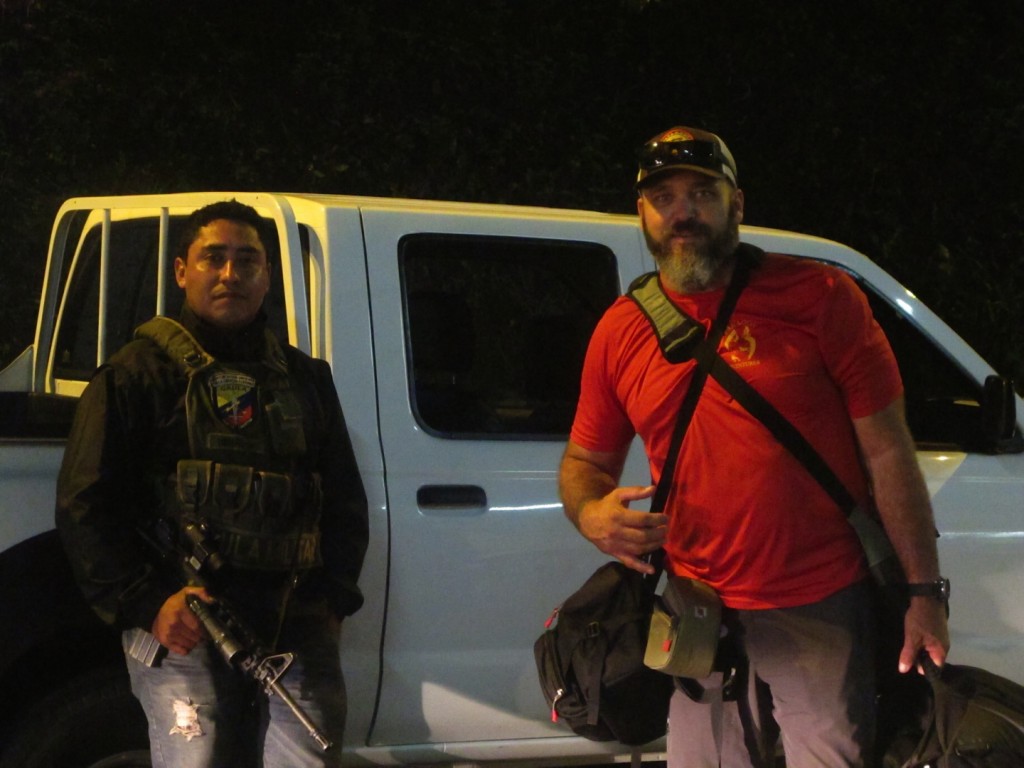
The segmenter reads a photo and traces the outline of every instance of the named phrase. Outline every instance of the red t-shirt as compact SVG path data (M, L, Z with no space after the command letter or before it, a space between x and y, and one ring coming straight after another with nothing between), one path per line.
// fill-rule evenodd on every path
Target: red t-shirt
M718 592L727 606L746 609L798 606L820 600L866 575L858 539L839 508L797 460L710 377L684 441L674 484L665 508L671 519L666 547L672 572L704 580ZM895 358L862 293L838 268L771 254L754 271L718 348L722 356L804 434L860 503L867 503L868 491L851 421L880 411L903 393ZM696 363L673 364L664 360L649 322L633 301L623 296L603 316L591 340L584 366L581 395L570 439L592 451L617 451L638 434L644 442L655 482L659 479L679 407ZM690 295L668 294L685 312L710 327L724 291Z

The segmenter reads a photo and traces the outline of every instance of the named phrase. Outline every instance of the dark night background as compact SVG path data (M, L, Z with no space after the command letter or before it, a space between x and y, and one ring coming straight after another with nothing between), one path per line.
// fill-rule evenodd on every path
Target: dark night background
M213 189L327 192L562 206L633 212L634 148L673 123L705 127L722 134L737 157L749 224L794 229L845 242L872 257L928 303L1002 372L1024 381L1024 236L1024 4L954 0L938 3L716 0L410 0L231 2L184 0L0 0L0 360L5 361L31 341L51 222L62 200L71 196Z

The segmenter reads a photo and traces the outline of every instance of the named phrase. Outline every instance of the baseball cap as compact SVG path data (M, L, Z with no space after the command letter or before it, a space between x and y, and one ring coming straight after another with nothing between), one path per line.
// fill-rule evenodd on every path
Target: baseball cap
M635 188L640 189L654 176L670 170L687 169L724 179L737 186L736 164L731 152L719 136L713 133L699 129L680 126L675 126L653 137L639 149L639 170Z

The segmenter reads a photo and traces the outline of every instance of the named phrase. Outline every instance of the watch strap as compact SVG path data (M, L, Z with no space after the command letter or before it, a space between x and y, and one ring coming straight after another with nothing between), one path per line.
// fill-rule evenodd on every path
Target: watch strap
M906 586L908 596L913 597L922 596L927 597L931 597L942 603L948 603L950 592L950 584L949 579L944 578L940 578L929 582L908 583Z

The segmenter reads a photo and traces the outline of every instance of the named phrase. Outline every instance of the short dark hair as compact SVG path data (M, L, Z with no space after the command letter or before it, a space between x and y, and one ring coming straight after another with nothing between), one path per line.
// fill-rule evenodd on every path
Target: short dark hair
M216 220L226 220L249 225L255 230L264 248L269 264L273 264L274 247L276 243L276 234L254 208L233 199L209 204L192 212L186 221L179 240L176 256L186 263L189 249L203 227Z

